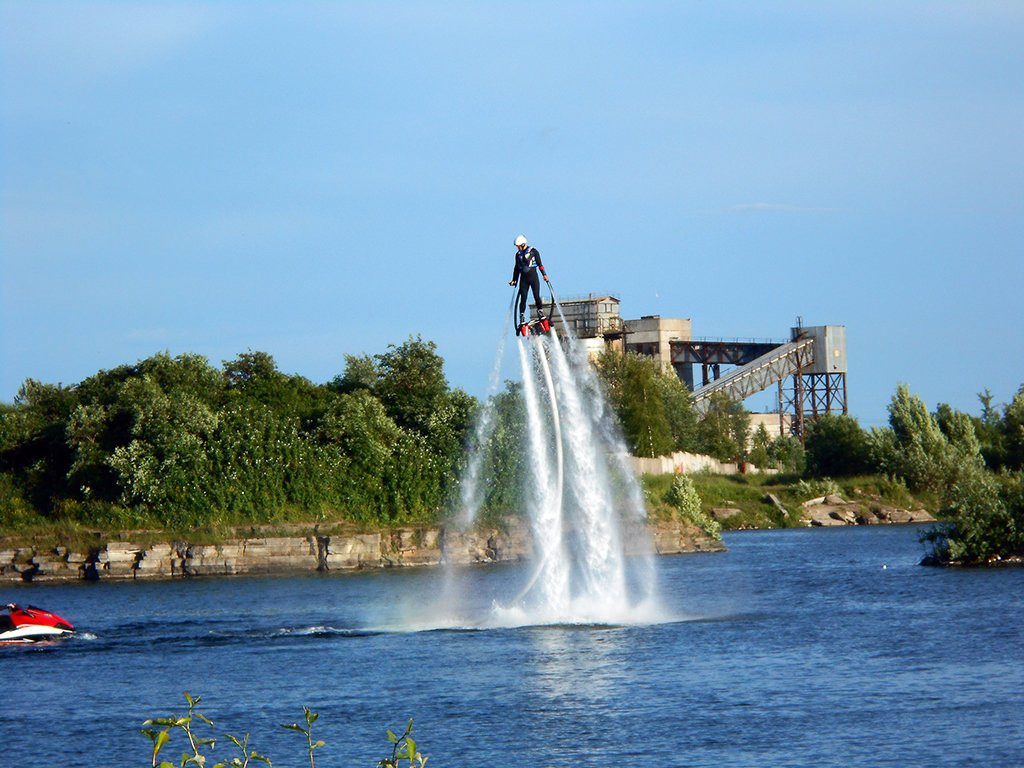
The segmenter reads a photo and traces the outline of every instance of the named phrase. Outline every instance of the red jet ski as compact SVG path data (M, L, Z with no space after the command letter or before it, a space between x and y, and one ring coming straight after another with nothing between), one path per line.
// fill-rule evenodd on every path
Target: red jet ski
M71 623L54 613L32 606L22 607L12 603L2 607L8 613L0 614L0 644L29 643L56 639L74 633L74 627Z

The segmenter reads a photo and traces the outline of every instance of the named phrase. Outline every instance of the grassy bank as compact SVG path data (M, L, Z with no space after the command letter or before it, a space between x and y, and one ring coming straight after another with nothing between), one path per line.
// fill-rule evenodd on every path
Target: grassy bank
M881 475L862 476L838 480L808 480L786 475L716 475L696 473L689 475L700 498L701 510L709 516L714 508L735 508L741 512L720 522L723 530L799 527L801 504L810 499L836 492L846 500L864 504L912 509L924 508L935 514L939 500L932 494L910 493L903 484ZM49 520L36 515L24 515L9 520L0 530L0 546L59 543L72 548L85 550L108 541L128 538L140 544L178 538L196 544L217 544L240 536L306 535L310 534L329 535L374 530L379 527L359 524L338 514L312 513L291 507L272 515L253 516L250 520L239 519L183 530L161 528L156 522L119 525L114 518L105 526L89 526L69 520ZM665 500L673 481L673 475L645 475L643 483L649 516L655 520L668 520L678 516L678 511ZM432 519L402 521L407 524L438 524L443 519L439 515ZM787 518L768 498L773 494L790 513Z
M763 528L801 527L800 511L802 502L834 493L846 500L872 506L911 509L923 508L935 514L938 508L938 499L933 494L917 493L912 495L902 483L882 475L866 475L837 480L806 480L790 475L717 475L697 473L689 475L700 497L702 511L708 514L715 508L735 508L741 512L720 522L724 530ZM649 512L653 518L666 518L672 514L672 509L664 500L672 484L673 475L645 475L644 486ZM788 517L770 500L769 494L774 495L789 513Z

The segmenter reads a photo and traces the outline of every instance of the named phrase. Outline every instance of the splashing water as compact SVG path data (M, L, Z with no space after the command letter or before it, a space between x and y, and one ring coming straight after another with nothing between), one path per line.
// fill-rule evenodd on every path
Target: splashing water
M527 624L627 624L663 621L657 599L653 549L646 527L643 494L628 462L628 454L600 385L576 339L570 334L560 340L554 329L550 334L517 338L527 430L526 510L533 539L534 555L530 575L519 592L506 601L496 600L489 616L471 621L476 626L511 626ZM495 426L490 401L478 421L475 444L462 479L460 522L470 525L480 507L480 471L484 444ZM505 342L501 342L494 371L499 368Z
M463 529L468 528L474 520L482 503L482 496L480 484L480 474L485 454L483 449L494 430L494 396L497 391L501 367L504 355L506 334L504 331L500 338L495 359L489 379L487 397L476 423L473 439L466 468L463 475L460 491L460 500L458 522ZM512 316L511 306L502 327L507 328Z

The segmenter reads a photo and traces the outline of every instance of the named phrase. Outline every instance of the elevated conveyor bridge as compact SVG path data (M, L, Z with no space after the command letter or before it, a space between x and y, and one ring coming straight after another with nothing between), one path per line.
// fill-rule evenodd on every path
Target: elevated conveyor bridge
M695 410L702 415L709 409L712 395L719 391L738 403L776 384L778 390L778 410L780 417L780 432L802 435L805 421L823 414L847 412L845 326L804 326L800 325L792 329L791 340L787 342L685 340L673 339L669 344L671 364L692 391ZM699 364L701 371L701 383L695 387L694 370ZM722 375L722 365L736 366Z
M813 338L800 338L790 342L775 345L765 344L719 344L721 357L716 355L710 365L719 365L718 359L731 364L734 359L739 367L714 380L694 389L693 394L694 405L699 414L706 412L711 396L717 392L723 392L732 400L741 401L772 386L777 385L792 376L799 375L813 366L815 342ZM677 362L676 347L695 344L692 342L672 342L673 363ZM688 350L679 349L680 362L687 362ZM761 352L760 356L747 360L754 352ZM704 349L696 351L704 354Z

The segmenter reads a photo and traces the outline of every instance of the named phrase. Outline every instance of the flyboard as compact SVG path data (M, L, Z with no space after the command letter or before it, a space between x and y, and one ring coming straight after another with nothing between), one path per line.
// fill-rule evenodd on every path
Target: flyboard
M515 332L517 336L526 336L542 334L548 334L551 330L551 326L550 319L554 314L556 303L552 286L549 279L545 278L546 283L549 291L550 301L547 316L541 314L538 318L520 323L515 326Z

